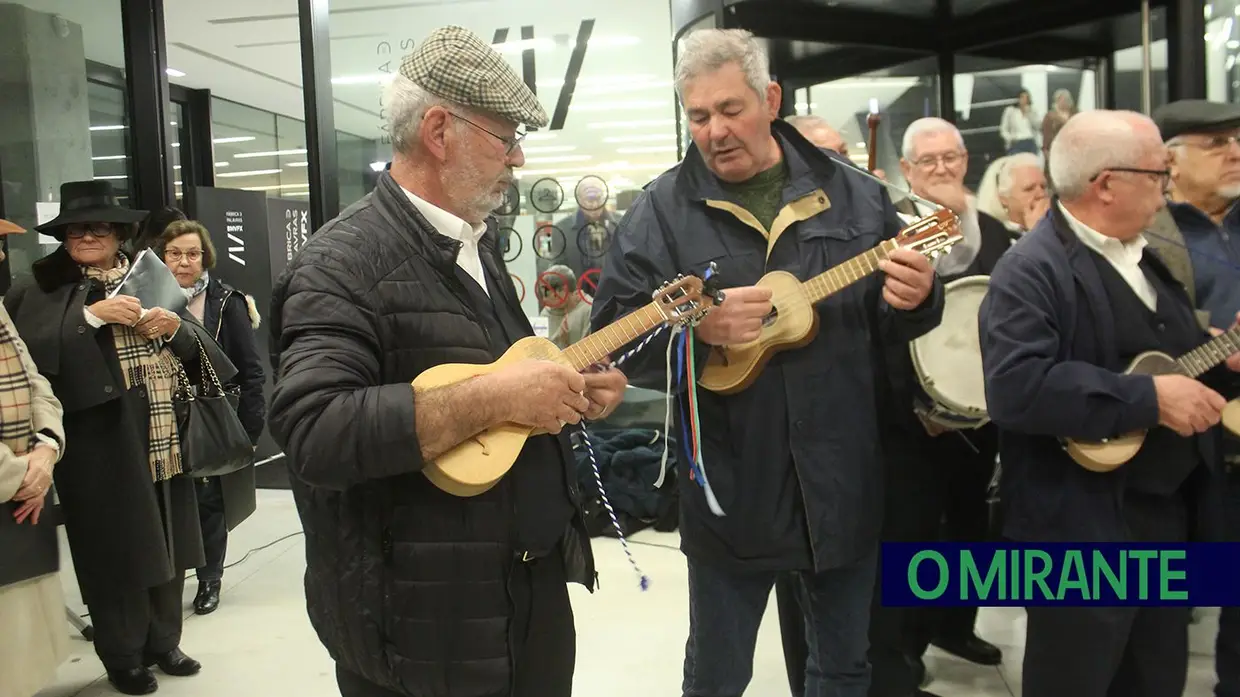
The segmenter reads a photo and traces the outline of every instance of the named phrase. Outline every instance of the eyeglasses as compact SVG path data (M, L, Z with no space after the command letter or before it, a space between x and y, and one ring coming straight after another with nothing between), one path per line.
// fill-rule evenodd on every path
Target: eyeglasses
M1235 133L1231 134L1220 134L1206 137L1201 140L1188 140L1178 139L1173 141L1168 145L1185 145L1190 146L1211 154L1216 154L1221 152L1233 145L1240 144L1240 134Z
M197 262L201 259L203 254L202 250L193 249L195 250L184 251L177 249L167 249L165 252L165 259L170 262L179 262L183 257L192 263Z
M930 170L934 169L940 161L946 167L951 167L962 161L965 157L964 153L958 151L954 151L939 155L929 155L918 158L911 163L922 169Z
M1098 179L1102 174L1109 171L1114 172L1121 172L1143 174L1158 178L1161 189L1165 191L1169 186L1172 172L1168 169L1159 170L1143 168L1115 167L1106 168L1094 175L1089 180L1091 183Z
M98 239L112 236L115 232L114 227L108 223L88 223L86 224L77 224L71 225L66 229L65 236L71 239L81 239L88 235Z
M514 139L497 134L478 124L464 117L452 112L447 112L455 117L499 140L506 146L505 155L510 155L519 147L526 136L526 133L518 133Z

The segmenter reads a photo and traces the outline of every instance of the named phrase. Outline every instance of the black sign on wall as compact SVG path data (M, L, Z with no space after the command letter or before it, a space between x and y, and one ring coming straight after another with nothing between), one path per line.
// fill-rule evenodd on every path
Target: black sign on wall
M273 381L267 358L269 354L267 325L274 277L285 267L282 225L277 229L269 214L269 201L265 193L212 187L194 187L193 197L187 198L195 204L188 214L203 224L209 231L217 253L216 267L209 272L212 276L254 299L261 321L256 337L265 372L264 398L269 405ZM257 458L259 462L278 454L280 450L265 430L258 447ZM280 254L273 254L274 248L280 248Z
M304 245L313 231L310 220L310 208L308 200L274 199L267 199L269 225L271 233L268 239L272 286L296 254Z

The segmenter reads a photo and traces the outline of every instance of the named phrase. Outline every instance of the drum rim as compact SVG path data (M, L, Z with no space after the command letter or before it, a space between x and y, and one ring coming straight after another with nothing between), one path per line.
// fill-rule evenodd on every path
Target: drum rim
M952 414L968 421L988 421L988 409L982 409L979 416L976 408L957 402L938 391L926 386L923 378L925 365L919 358L917 347L925 344L923 340L932 332L928 332L909 342L909 353L919 388L924 391L932 402L939 405ZM945 301L947 292L959 287L984 286L988 289L989 275L978 274L955 279L944 285Z

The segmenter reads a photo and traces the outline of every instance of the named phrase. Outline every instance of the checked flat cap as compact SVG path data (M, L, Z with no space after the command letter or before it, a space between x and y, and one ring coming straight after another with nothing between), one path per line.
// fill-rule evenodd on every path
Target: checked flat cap
M436 30L412 53L405 57L399 72L411 81L443 99L490 112L532 128L544 128L550 120L535 96L496 50L473 33L459 26L446 26Z

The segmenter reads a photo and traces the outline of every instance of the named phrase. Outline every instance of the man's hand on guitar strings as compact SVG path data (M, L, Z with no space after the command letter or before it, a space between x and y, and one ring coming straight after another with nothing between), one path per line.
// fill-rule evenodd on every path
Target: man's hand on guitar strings
M610 368L602 364L596 364L583 373L586 387L584 393L590 404L584 415L585 419L595 421L605 419L622 402L628 382L625 374L617 368Z
M911 311L921 305L929 295L933 287L934 271L928 259L922 253L899 247L891 253L887 259L880 262L879 270L886 274L883 290L883 298L889 305L898 310Z
M722 304L715 308L700 322L695 330L695 335L705 343L716 346L738 345L756 341L761 335L764 320L772 311L772 290L766 287L750 286L725 289L725 299Z

